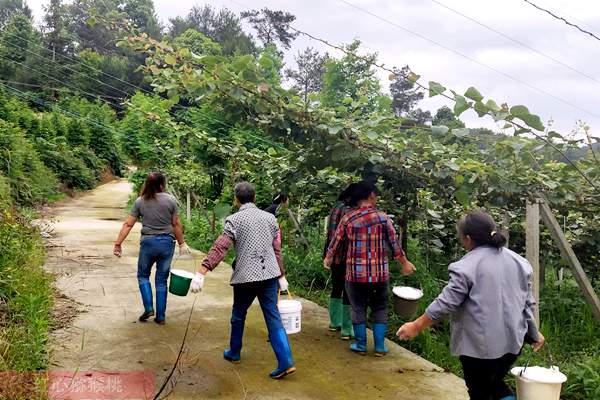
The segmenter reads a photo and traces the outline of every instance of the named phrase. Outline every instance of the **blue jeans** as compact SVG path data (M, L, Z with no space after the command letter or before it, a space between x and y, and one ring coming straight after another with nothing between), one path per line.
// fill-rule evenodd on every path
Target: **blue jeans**
M157 289L162 288L166 288L170 270L172 257L173 257L175 245L172 235L163 234L145 238L141 241L138 262L137 278L140 285L149 281L152 266L156 264L155 284Z
M270 280L233 285L234 299L231 322L234 326L239 324L243 325L245 321L248 309L258 296L259 303L262 310L266 325L269 333L276 331L283 328L279 311L277 306L278 288L278 278L270 279Z

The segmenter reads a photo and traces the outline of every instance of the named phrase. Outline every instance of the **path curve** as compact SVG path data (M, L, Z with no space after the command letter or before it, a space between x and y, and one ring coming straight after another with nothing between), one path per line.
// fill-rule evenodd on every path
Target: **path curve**
M267 333L259 308L255 304L249 311L244 340L243 363L235 367L222 359L222 350L228 345L229 323L232 294L228 281L230 270L228 266L222 265L207 276L205 289L197 298L190 326L190 339L179 370L175 375L177 383L168 399L355 399L462 400L467 398L463 381L393 343L387 343L391 353L383 358L354 355L348 349L348 343L340 340L326 329L328 319L326 310L303 299L303 324L301 333L290 337L298 372L281 381L273 381L266 375L275 365L275 359L266 340ZM194 296L180 297L169 295L166 326L136 322L141 306L135 275L140 226L136 226L123 246L124 256L119 259L112 256L112 245L126 212L125 207L132 187L124 179L103 185L75 199L66 201L54 209L56 221L53 243L57 245L49 253L46 268L57 276L56 285L59 291L80 303L85 310L68 326L54 332L51 337L51 369L62 371L151 371L156 377L157 386L161 385L177 356ZM192 262L178 262L178 268L193 269Z

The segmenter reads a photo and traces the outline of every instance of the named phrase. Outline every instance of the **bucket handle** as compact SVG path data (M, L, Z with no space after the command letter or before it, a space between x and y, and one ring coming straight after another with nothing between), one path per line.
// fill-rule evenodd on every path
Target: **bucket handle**
M278 289L277 301L278 305L280 301L281 291L282 290ZM288 290L287 293L287 298L291 300L293 298L291 294L291 291Z
M197 271L198 267L198 261L190 254L191 258L192 256L193 265L193 269L192 273L194 273ZM171 264L171 268L173 268L177 263L177 261L182 257L179 254L175 256ZM181 269L185 270L184 268ZM188 272L190 271L185 271Z
M548 358L550 362L550 366L551 368L555 366L554 363L554 359L551 351L550 348L549 342L545 341L544 347L546 347L548 354ZM528 357L525 365L523 369L520 371L519 376L522 377L527 368L528 368L534 353L534 352L532 348Z

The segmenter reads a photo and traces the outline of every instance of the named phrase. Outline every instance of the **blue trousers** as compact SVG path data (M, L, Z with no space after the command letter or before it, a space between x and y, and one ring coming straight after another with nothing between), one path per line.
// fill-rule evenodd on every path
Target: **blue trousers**
M234 298L231 321L232 330L231 343L231 350L238 354L241 349L243 332L248 308L251 306L255 298L258 298L260 306L262 310L266 325L270 335L284 329L281 320L280 314L277 306L278 278L270 279L270 280L233 285Z
M166 308L167 288L167 280L169 276L170 268L175 246L172 235L155 235L157 236L146 237L141 241L138 262L137 276L146 312L152 309L152 294L149 280L152 266L156 263L155 283L157 312L156 316L157 320L164 320ZM146 288L147 298L144 297L144 287Z
M157 288L161 287L165 287L168 279L175 246L173 236L164 234L166 235L158 235L145 238L141 241L138 262L138 268L137 273L138 283L141 284L149 281L152 266L156 264L155 284Z

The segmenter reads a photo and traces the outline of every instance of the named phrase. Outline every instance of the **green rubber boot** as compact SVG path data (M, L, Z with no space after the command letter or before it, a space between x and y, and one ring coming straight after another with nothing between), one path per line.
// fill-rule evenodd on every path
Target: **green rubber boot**
M341 335L341 340L349 340L354 338L354 334L351 316L351 305L342 305L342 312Z
M340 330L342 325L342 298L330 298L329 303L329 313L330 317L329 330L334 331Z

